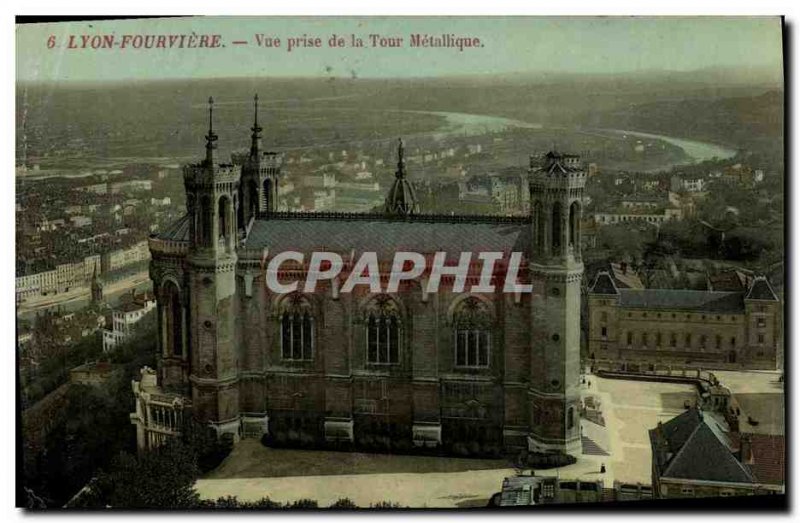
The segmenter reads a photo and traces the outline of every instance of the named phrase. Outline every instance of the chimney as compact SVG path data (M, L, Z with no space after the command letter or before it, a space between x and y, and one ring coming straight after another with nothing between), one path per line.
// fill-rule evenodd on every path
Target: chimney
M624 262L624 261L620 263L620 267L623 274L626 274L627 272L627 262Z

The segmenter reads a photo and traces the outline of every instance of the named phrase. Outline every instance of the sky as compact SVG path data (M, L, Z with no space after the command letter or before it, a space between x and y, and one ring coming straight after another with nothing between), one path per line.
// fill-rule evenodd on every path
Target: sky
M43 82L147 80L170 78L247 77L252 76L297 77L352 76L364 78L392 78L538 72L608 74L641 71L690 71L711 68L767 69L779 78L782 65L781 21L778 17L440 17L330 17L198 17L184 18L23 24L16 26L16 75L19 82ZM224 47L213 49L67 49L70 34L80 41L80 35L113 35L117 43L126 35L149 35L219 34ZM484 46L465 50L409 47L412 33L478 38ZM321 38L323 47L287 50L287 39L305 35ZM370 47L369 34L401 37L405 40L400 48ZM329 37L336 34L349 42L351 33L362 38L366 47L328 48ZM258 47L255 34L281 38L281 48ZM236 40L249 42L246 46L231 43Z

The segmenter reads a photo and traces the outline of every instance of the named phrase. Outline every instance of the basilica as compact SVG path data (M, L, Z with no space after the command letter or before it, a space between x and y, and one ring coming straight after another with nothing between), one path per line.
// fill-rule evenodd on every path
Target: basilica
M282 182L281 154L262 150L257 97L249 151L219 162L211 99L204 159L183 168L186 197L186 215L149 239L151 262L150 273L157 301L159 355L157 369L143 369L141 379L133 383L137 411L132 414L140 449L154 446L180 431L182 420L191 418L239 438L262 438L267 444L409 452L428 450L457 455L491 455L520 450L580 454L579 392L581 280L582 274L580 222L585 173L578 157L554 152L529 160L530 213L525 217L433 215L420 208L400 141L395 176L382 210L369 213L295 213L276 210ZM454 264L461 253L499 252L491 279L502 277L516 252L522 256L517 278L530 292L483 291L479 264L468 266L466 291L453 277L444 276L434 293L428 289L429 270L401 282L395 292L377 292L368 285L356 285L351 292L340 292L343 282L362 252L376 252L382 280L386 280L396 251L412 251L427 256L441 252ZM314 290L276 293L266 283L265 263L285 250L303 253L334 252L344 261L339 276L318 282ZM303 260L283 262L276 277L281 281L304 280L310 268Z

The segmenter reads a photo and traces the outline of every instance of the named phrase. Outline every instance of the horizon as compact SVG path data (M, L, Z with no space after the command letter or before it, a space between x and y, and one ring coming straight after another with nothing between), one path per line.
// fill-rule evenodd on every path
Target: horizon
M706 83L712 80L711 76L717 74L735 74L747 70L751 71L759 69L732 66L724 67L710 66L691 70L680 70L658 69L622 71L611 73L564 72L551 70L543 71L511 71L503 73L462 73L443 76L399 76L395 77L367 76L352 77L347 75L315 76L257 76L249 75L233 76L179 77L100 79L82 79L60 80L48 79L16 80L17 87L33 85L37 86L54 85L66 87L82 85L115 85L126 86L132 83L205 82L213 81L256 80L294 81L302 80L321 81L339 80L356 82L361 81L422 81L483 80L496 79L500 82L507 81L521 82L525 76L533 76L524 79L526 83L537 84L568 78L584 78L595 81L622 79L645 82L654 80L659 76L674 74L683 76L676 81L684 83ZM785 84L782 79L755 80L743 79L739 81L730 81L722 86L749 86L783 90ZM770 69L766 66L762 66L762 72ZM533 78L536 74L542 78ZM705 79L702 75L709 75Z

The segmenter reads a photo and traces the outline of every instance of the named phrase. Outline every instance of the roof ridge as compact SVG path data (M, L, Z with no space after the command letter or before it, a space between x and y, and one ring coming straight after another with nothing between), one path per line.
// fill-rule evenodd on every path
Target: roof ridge
M736 294L744 294L744 291L719 291L711 290L689 289L656 288L624 288L618 290L629 292L642 292L646 291L655 292L679 292L694 293L717 294L733 295Z
M670 459L667 467L662 474L662 476L668 476L668 472L678 460L678 459L682 454L697 431L699 426L702 424L702 420L700 423L697 423L690 434L685 440L683 444L677 453ZM676 417L669 421L672 421L679 418ZM690 410L685 412L691 412Z
M284 220L298 219L297 220L337 221L360 220L365 221L376 220L390 222L414 222L429 223L433 222L452 223L470 223L527 224L531 222L531 217L527 215L522 216L451 214L438 214L416 213L410 216L389 215L379 212L369 212L365 213L359 212L333 211L311 212L283 211L260 213L257 217L257 221L273 219Z
M589 292L593 294L604 295L609 295L618 294L620 289L618 288L614 279L611 275L609 271L605 270L600 270L595 276L594 280L590 288ZM597 288L601 278L607 278L610 285L610 289L607 287L602 288L597 291L594 290Z
M751 285L746 294L745 299L750 299L762 301L778 301L777 295L766 277L762 275L758 275L760 276L755 276ZM764 297L754 298L750 297L758 284L766 285L767 289L771 295L771 297L763 298Z
M686 439L678 453L670 460L669 464L662 475L669 478L669 472L676 464L686 448L688 448L692 441L701 431L701 426L705 428L716 443L724 451L727 461L733 461L751 483L754 479L754 475L730 450L719 438L707 423L703 417Z

